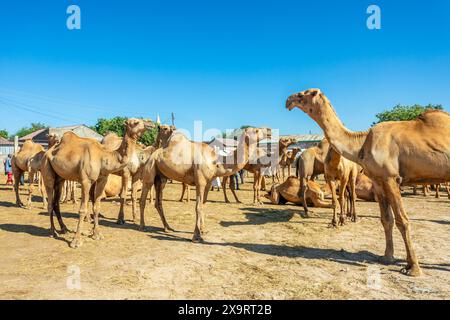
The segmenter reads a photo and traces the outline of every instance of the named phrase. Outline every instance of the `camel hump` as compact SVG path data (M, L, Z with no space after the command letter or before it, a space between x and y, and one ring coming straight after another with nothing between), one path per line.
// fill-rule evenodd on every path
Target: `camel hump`
M430 109L431 110L427 110L421 114L417 117L417 120L422 122L427 125L448 126L450 122L450 114L442 110L438 110Z

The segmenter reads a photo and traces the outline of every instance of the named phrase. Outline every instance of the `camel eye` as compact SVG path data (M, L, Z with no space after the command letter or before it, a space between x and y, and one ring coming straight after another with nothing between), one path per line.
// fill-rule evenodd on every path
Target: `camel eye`
M311 107L309 111L310 111L311 114L313 111L313 109Z

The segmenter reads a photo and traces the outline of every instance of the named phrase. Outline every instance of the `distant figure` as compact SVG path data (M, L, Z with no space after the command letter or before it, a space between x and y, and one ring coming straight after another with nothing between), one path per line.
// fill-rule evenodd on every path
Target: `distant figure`
M244 184L244 169L243 169L238 172L241 182L241 184Z
M9 153L7 157L4 161L4 167L5 175L7 175L7 178L6 185L11 184L12 186L13 182L12 165L11 163L12 155L10 154Z
M214 188L217 188L217 191L220 191L221 183L220 179L217 177L212 180L212 185L211 183L212 189L210 190L214 191Z
M239 179L240 175L237 171L235 174L231 176L231 180L234 185L235 189L236 190L240 190L239 187Z

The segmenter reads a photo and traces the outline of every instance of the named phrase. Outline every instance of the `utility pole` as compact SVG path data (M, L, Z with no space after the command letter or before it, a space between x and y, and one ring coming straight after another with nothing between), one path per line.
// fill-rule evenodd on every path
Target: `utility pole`
M172 124L173 127L174 125L175 117L173 111L171 114Z

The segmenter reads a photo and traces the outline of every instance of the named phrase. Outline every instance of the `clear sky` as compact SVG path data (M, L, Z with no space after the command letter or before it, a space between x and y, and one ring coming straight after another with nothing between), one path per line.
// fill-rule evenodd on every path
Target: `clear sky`
M450 0L406 1L396 0L318 1L250 1L242 0L136 1L65 0L13 1L0 0L0 129L6 128L11 133L33 121L39 121L54 126L84 123L92 126L98 117L127 116L142 116L154 119L159 113L163 122L169 121L171 112L175 112L175 125L192 130L194 120L203 120L203 127L225 129L249 125L278 127L283 134L321 132L320 128L300 110L289 112L283 106L288 95L312 87L319 87L330 99L344 123L353 130L367 129L375 119L375 114L396 104L443 104L448 112L450 103ZM68 30L66 26L66 9L72 3L81 7L81 30ZM371 3L381 7L381 30L369 30L366 26L366 9Z

